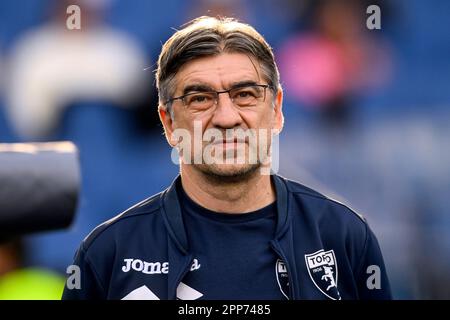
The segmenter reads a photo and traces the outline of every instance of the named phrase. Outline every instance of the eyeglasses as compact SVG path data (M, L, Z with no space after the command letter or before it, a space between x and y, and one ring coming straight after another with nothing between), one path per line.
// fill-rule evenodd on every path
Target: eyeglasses
M267 88L272 88L272 86L267 84L255 84L253 85L245 85L232 88L228 90L220 91L191 92L181 96L172 98L166 101L165 104L169 106L174 100L182 100L185 107L194 112L199 112L208 110L218 103L219 95L227 92L231 100L236 106L244 108L257 106L259 102L265 101L266 91Z

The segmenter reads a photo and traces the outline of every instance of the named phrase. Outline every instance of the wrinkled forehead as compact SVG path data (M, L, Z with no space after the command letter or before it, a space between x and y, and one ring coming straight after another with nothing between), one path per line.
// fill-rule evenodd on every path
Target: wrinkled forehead
M175 82L175 89L176 93L180 93L187 86L199 84L209 86L216 90L221 90L228 89L236 83L245 81L259 83L262 81L260 67L257 59L243 53L222 53L217 55L198 58L188 62L182 66L174 78Z

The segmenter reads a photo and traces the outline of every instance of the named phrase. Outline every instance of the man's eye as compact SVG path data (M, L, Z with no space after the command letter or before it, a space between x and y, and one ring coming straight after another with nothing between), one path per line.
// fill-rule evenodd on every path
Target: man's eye
M257 94L251 90L242 90L237 92L236 92L234 96L235 99L246 99L253 98L257 97Z
M240 98L245 98L251 96L252 96L254 95L250 92L245 91L243 92L239 92L238 95Z
M193 94L195 95L188 96L186 100L187 104L190 105L202 105L210 102L212 98L210 95L204 94Z
M208 97L206 96L195 96L192 101L195 102L204 102L208 100Z

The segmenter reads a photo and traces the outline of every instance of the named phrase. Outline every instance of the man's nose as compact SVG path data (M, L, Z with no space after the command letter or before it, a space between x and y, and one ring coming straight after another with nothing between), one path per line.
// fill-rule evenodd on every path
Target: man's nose
M243 120L239 112L233 103L230 97L227 93L223 93L218 95L217 104L212 119L212 123L215 127L228 128L233 128L241 124Z

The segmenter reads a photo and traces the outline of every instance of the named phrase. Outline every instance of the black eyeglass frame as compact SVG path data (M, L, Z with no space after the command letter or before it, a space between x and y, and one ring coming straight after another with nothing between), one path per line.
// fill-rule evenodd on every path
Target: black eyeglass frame
M230 88L231 89L220 91L216 91L210 90L212 91L196 92L190 92L181 96L175 97L167 100L163 103L168 107L170 107L173 101L178 100L182 100L184 104L184 98L191 95L202 93L214 93L216 96L216 102L218 99L220 94L224 93L228 93L228 94L231 100L232 99L230 93L231 91L247 87L259 87L264 88L264 99L265 101L266 89L268 88L273 90L273 86L269 84L246 84L248 85L244 85Z

